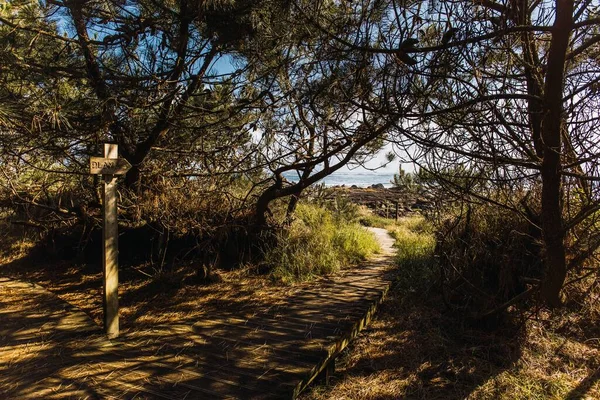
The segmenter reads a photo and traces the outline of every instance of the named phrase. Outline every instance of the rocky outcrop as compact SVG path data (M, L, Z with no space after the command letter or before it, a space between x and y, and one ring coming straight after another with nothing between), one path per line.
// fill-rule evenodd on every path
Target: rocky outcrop
M360 188L353 185L352 187L343 187L339 186L335 187L327 188L325 193L323 193L323 198L332 200L338 197L346 198L356 204L363 205L372 210L375 214L386 217L394 218L397 213L402 216L412 212L421 211L425 211L433 209L437 199L431 193L409 191L404 188L386 188L382 186L374 185L368 188Z

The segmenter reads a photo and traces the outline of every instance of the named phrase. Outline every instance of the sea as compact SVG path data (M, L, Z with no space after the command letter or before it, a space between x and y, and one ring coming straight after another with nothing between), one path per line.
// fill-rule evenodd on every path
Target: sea
M394 172L384 172L386 173L365 170L346 171L337 171L317 182L329 187L334 186L342 186L344 185L348 187L355 185L358 187L368 187L377 184L382 184L387 188L392 187ZM284 176L289 181L294 182L298 180L297 173L285 173Z

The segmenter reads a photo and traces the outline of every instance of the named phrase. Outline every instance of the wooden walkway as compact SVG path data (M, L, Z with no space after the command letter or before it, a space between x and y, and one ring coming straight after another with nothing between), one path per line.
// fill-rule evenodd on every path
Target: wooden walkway
M149 330L131 332L116 341L109 342L85 314L72 308L38 286L0 279L0 398L31 399L79 398L96 399L293 399L315 379L330 370L336 356L368 323L391 283L387 274L391 261L393 239L382 230L375 230L384 250L382 254L343 276L321 281L311 288L294 294L275 308L254 313L244 312L215 315L190 325L157 326ZM2 301L7 291L21 296L22 302Z

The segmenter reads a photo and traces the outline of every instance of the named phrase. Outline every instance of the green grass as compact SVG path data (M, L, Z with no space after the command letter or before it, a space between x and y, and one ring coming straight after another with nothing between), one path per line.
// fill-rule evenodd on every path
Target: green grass
M369 210L364 210L357 220L363 225L387 229L391 236L396 240L397 254L397 263L401 270L398 278L400 286L406 290L424 290L430 287L436 275L434 253L436 242L433 226L422 216L418 214L402 217L398 221L372 214Z
M397 225L395 221L391 219L372 214L370 211L362 213L358 219L359 222L364 226L382 228L389 229L390 225L391 226Z
M373 254L379 251L379 245L374 236L358 223L337 217L335 213L323 207L312 205L303 204L298 206L296 213L296 219L288 229L280 235L277 245L266 252L265 262L273 268L272 274L275 279L285 282L306 280L316 276L334 273L344 267L358 263Z
M420 214L415 216L405 217L396 222L387 226L388 231L396 239L397 255L397 263L402 272L399 275L399 283L402 288L412 291L428 289L435 277L435 264L434 260L435 238L432 226Z

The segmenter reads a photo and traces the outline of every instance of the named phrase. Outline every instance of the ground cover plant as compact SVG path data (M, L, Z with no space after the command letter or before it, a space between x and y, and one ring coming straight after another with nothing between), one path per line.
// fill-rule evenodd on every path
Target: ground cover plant
M364 260L379 250L379 246L375 238L366 229L343 213L336 213L330 209L320 205L310 204L302 204L297 207L294 221L280 234L276 246L268 249L265 255L265 263L271 266L273 277L286 282L307 279L320 275L334 273L345 267L354 265Z
M436 254L442 241L443 248L458 237L435 237L441 228L420 216L412 216L399 221L376 219L386 226L397 240L398 254L397 279L374 322L339 359L337 371L330 386L317 386L301 398L306 400L337 399L397 399L401 398L442 399L592 399L600 397L600 349L598 321L600 316L600 285L597 277L588 276L570 285L568 306L557 313L531 304L508 308L501 322L492 326L472 319L468 313L449 304L441 289L445 279ZM489 224L478 233L481 237L498 235L507 226ZM498 214L478 217L497 219ZM503 248L507 255L512 250Z

